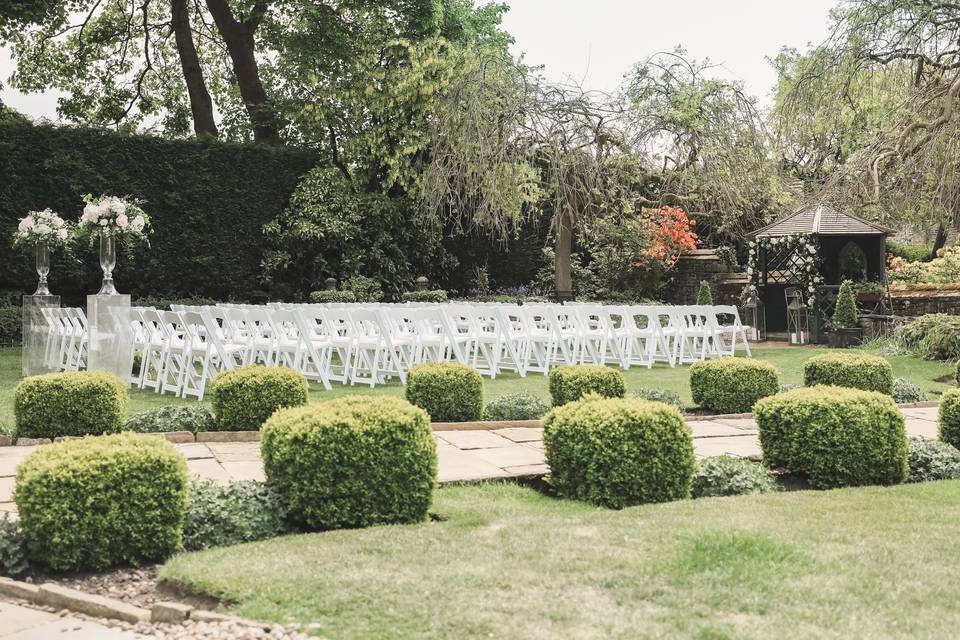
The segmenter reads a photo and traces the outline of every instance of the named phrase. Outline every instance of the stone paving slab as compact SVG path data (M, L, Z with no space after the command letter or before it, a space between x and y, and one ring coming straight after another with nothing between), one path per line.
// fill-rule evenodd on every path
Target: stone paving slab
M544 463L544 453L530 447L515 446L484 449L477 449L463 452L502 469L507 467L533 465L539 465Z
M508 439L514 442L521 443L537 441L542 441L543 428L526 428L514 427L495 430L491 432Z
M695 421L686 423L691 427L694 438L716 437L727 436L745 436L749 437L755 431L749 431L717 421Z
M752 431L756 431L756 421L752 418L719 418L721 419L712 420L712 422L737 428L741 430Z
M937 439L938 435L938 427L936 422L914 417L908 417L905 422L908 436L913 436L931 439Z
M0 601L0 640L52 640L56 639L73 640L131 640L145 637L129 632L107 627L97 623L70 617L61 617L53 613Z
M0 601L0 638L6 638L16 633L53 622L59 619L57 615L47 612Z
M938 407L925 407L923 408L905 408L901 410L906 418L916 418L936 422L938 418Z
M740 457L758 458L761 453L758 437L754 436L734 436L727 437L698 438L694 440L694 449L697 457L709 457L725 455L730 455Z
M208 458L213 458L214 456L208 444L204 443L188 443L186 444L177 444L173 446L189 460Z
M436 437L462 450L479 449L483 449L514 446L516 443L491 431L484 431L476 430L474 431L439 431L434 433Z
M0 477L0 503L11 502L14 488L14 477L10 476L6 477Z

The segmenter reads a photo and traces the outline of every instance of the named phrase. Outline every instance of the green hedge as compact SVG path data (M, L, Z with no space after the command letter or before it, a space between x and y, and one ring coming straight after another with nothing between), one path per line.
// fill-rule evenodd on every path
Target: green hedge
M5 243L26 211L52 208L71 221L79 218L84 193L126 195L141 198L155 228L149 246L136 247L134 257L121 256L114 275L119 289L136 297L154 293L174 297L197 294L219 299L265 300L261 282L264 239L262 227L284 209L301 176L317 162L314 152L287 148L193 139L176 140L71 127L6 123L0 125L0 237ZM82 262L76 263L62 251L54 252L50 288L71 303L81 303L83 293L97 290L101 276L96 249L82 246L74 253ZM0 288L30 290L37 284L32 257L8 249L0 251Z
M116 564L137 564L164 559L180 548L186 507L187 471L185 459L170 443L154 437L125 433L62 442L40 447L17 468L14 496L32 560L56 570L100 570Z
M14 395L14 410L16 421L16 436L29 438L53 438L63 436L96 435L120 431L127 406L127 385L112 373L79 371L47 374L25 378L17 385Z
M306 404L308 396L308 384L303 375L286 367L265 367L258 364L220 373L211 381L212 406L218 428L222 430L257 430L278 409Z
M425 410L433 422L464 422L481 420L483 410L483 382L478 372L471 367L458 363L447 362L422 364L411 368L408 373L405 393L407 401Z
M446 290L433 290L406 292L402 294L401 299L405 302L434 303L444 303L448 301L448 295Z
M620 508L644 503L669 501L688 497L695 461L691 432L677 409L660 403L634 399L591 397L553 408L544 419L544 443L547 463L550 468L549 485L559 496L581 500L612 508Z
M0 346L15 345L19 345L22 341L22 308L18 306L0 306Z
M741 413L751 411L756 401L765 397L776 394L779 390L778 372L772 365L764 361L735 357L725 357L717 359L698 362L692 365L690 371L690 385L693 402L702 407L720 413Z
M943 393L939 407L938 416L938 429L939 439L960 449L960 389L950 389Z
M561 406L569 402L578 400L588 393L595 393L608 398L623 398L625 394L625 381L621 371L606 366L594 365L562 365L550 370L548 376L548 384L553 406Z
M436 447L426 412L397 397L349 397L322 403L278 411L262 427L261 453L267 478L279 491L288 507L291 519L313 529L326 529L367 526L377 524L419 522L426 520L436 481L437 463Z
M879 392L889 395L893 394L893 370L889 362L884 357L855 353L826 353L809 358L804 364L804 386L825 385L832 385Z
M876 392L835 386L815 386L797 389L758 401L754 409L764 459L770 466L783 466L792 472L806 477L814 488L824 488L878 484L888 485L903 482L908 475L907 442L904 419L891 397Z
M352 303L356 302L356 297L354 293L350 291L324 290L320 290L311 292L309 298L311 303Z

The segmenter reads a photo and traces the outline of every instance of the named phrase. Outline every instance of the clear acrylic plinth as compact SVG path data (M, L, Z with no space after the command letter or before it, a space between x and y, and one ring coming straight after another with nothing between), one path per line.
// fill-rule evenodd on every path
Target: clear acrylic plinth
M129 320L131 297L127 294L115 295L87 295L87 316L89 332L88 355L88 370L108 371L115 374L128 384L131 373L131 361L134 338Z
M42 308L60 308L60 296L54 295L24 295L22 303L22 375L26 377L48 373L54 370L46 361L48 342L50 338L49 331L49 326L42 313Z

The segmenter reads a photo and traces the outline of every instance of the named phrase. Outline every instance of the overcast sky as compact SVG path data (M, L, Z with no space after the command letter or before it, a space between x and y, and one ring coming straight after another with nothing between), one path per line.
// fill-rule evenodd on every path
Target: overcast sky
M525 54L527 63L544 65L544 74L551 80L573 79L591 89L610 91L620 86L623 75L634 64L659 51L670 50L680 44L696 59L708 58L723 65L718 73L744 82L748 91L766 105L775 76L765 58L775 55L783 45L804 48L810 43L817 44L827 36L827 13L837 0L506 0L511 8L505 17L505 28L515 37L514 54ZM23 95L5 86L0 94L4 103L35 118L57 119L55 95ZM5 84L14 67L7 51L0 49L0 76Z

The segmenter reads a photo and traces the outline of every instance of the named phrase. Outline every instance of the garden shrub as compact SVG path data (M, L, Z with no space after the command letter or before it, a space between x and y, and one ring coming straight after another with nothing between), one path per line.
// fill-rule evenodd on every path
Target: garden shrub
M905 348L923 359L950 360L960 359L960 316L939 313L921 316L904 325L898 332L897 336Z
M19 521L6 512L0 512L0 576L16 577L25 573L29 568L26 543Z
M892 395L894 400L897 404L924 402L927 398L918 385L902 378L894 378Z
M960 389L949 389L943 393L939 407L938 414L938 429L939 439L952 445L960 449Z
M713 305L713 298L710 283L705 280L700 280L699 286L696 297L696 305Z
M356 297L353 292L349 291L326 290L312 291L309 297L311 303L352 303L356 302Z
M524 391L518 393L499 396L487 404L484 410L484 419L494 421L517 420L538 420L550 409L547 403L535 396Z
M265 367L258 364L220 373L211 381L212 406L219 429L256 430L278 409L306 404L308 395L308 384L303 375L286 367Z
M690 385L693 401L699 406L718 413L736 413L749 412L757 400L775 394L779 391L778 371L772 365L764 361L734 357L723 357L717 359L698 362L692 365L690 371Z
M39 448L17 467L14 495L31 560L55 570L100 570L116 564L133 564L164 559L181 546L186 501L187 473L185 459L171 444L161 439L139 434L121 433L50 444Z
M907 473L907 446L904 418L890 396L875 392L843 387L817 386L798 389L759 401L754 408L764 460L771 466L782 466L806 478L817 489L876 484L895 484L905 480Z
M466 365L452 362L419 364L408 371L405 393L407 401L425 410L433 422L460 422L481 420L483 410L483 385L481 377L475 369Z
M361 275L355 275L344 280L342 287L345 290L353 293L357 302L365 303L380 302L384 296L382 287L379 281L374 278Z
M853 283L849 280L844 280L840 287L832 320L834 326L840 328L852 328L857 326L859 322L859 314L856 305L856 301L853 290Z
M197 306L214 306L223 301L207 297L199 296L171 297L148 295L136 300L133 306L146 307L151 307L160 310L171 310L172 305Z
M22 340L22 308L19 306L0 306L0 346L17 345L21 344Z
M960 360L958 360L955 366L955 381L959 386L960 384Z
M847 353L835 352L813 356L804 363L804 386L830 385L875 391L889 395L893 394L893 370L889 362L883 357L857 353Z
M766 467L756 462L743 458L723 455L708 458L698 461L692 480L692 498L723 496L730 496L779 491L783 489Z
M548 375L548 384L553 406L560 406L579 399L589 393L595 393L607 398L623 398L625 394L625 381L621 371L601 365L565 365L551 368Z
M267 483L252 481L237 481L223 485L211 480L193 480L189 485L183 534L183 548L188 551L236 544L275 537L288 533L292 530L286 519L286 508L277 490Z
M446 290L431 290L407 292L403 293L401 297L402 301L407 302L432 303L444 303L448 301L448 295Z
M912 483L930 481L960 479L960 450L946 442L914 437L909 438L908 461L909 471L907 481Z
M678 410L663 404L638 399L606 398L591 394L581 400L566 403L551 410L544 419L544 447L550 471L549 483L559 496L581 500L611 508L620 508L645 503L669 501L688 497L695 462L691 432Z
M661 402L675 407L683 413L685 410L685 404L678 393L669 390L654 388L639 388L633 392L633 397L646 400Z
M163 433L179 431L188 431L195 434L199 432L213 431L217 429L217 423L210 411L206 407L199 405L190 405L184 406L169 405L137 413L126 418L121 430L140 433Z
M262 428L261 451L267 478L279 491L292 520L313 529L329 529L379 524L420 522L426 519L436 481L437 463L436 447L426 412L397 397L350 397L278 411Z
M63 436L97 435L119 431L127 408L127 384L114 374L102 372L77 371L46 374L25 378L17 385L14 396L14 408L17 436L29 438L53 438Z

